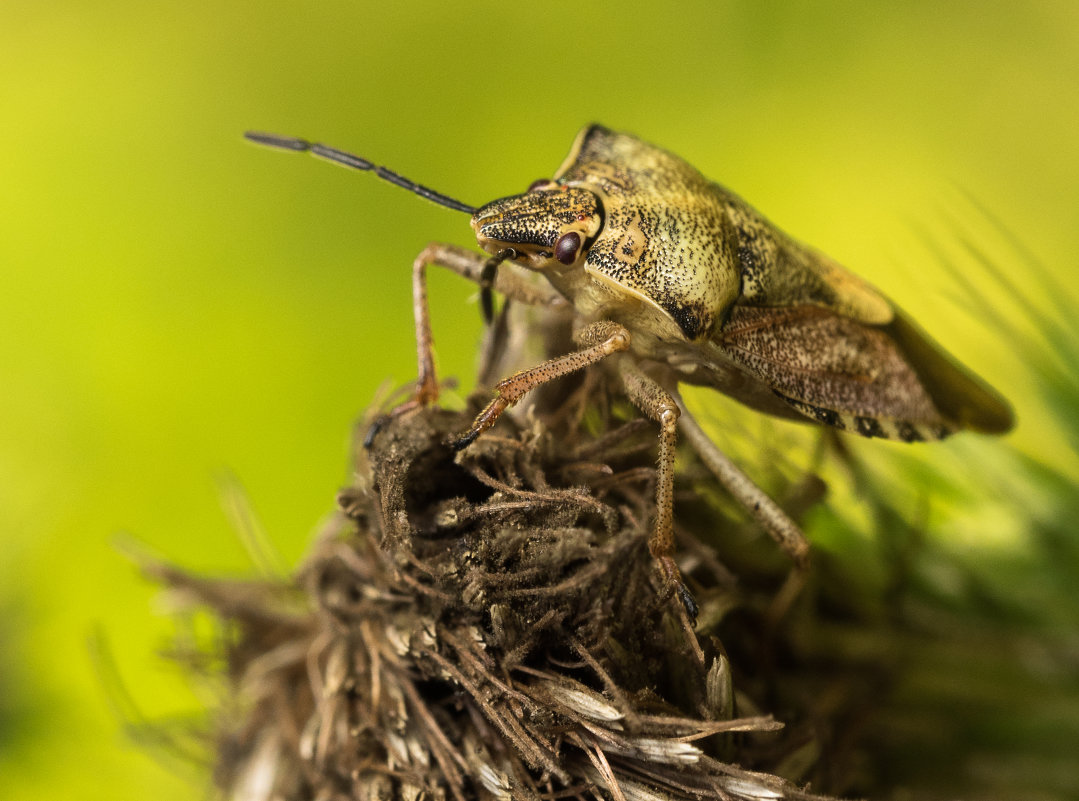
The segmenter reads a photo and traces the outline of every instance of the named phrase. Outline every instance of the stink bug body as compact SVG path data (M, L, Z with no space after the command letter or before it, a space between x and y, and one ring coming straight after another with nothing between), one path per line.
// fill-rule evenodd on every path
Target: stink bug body
M265 134L247 134L249 139L269 146L313 153L343 165L368 171L445 206L468 213L479 245L489 258L447 245L432 244L417 257L412 274L420 376L415 394L398 412L437 400L424 272L436 262L481 282L487 315L497 266L508 261L543 274L577 314L580 349L499 382L492 401L453 445L462 449L495 422L499 415L537 385L609 357L618 357L627 395L661 427L656 517L648 544L671 582L678 583L671 536L674 445L678 426L729 490L802 565L809 547L796 525L710 442L676 395L678 382L712 387L757 410L781 417L813 421L870 437L910 441L939 439L961 429L1003 434L1014 425L1010 407L997 393L949 358L881 293L824 255L786 236L746 203L674 155L630 136L595 125L583 129L554 178L533 183L527 191L475 208L418 185L364 159L321 145ZM528 301L527 292L506 282L507 292Z

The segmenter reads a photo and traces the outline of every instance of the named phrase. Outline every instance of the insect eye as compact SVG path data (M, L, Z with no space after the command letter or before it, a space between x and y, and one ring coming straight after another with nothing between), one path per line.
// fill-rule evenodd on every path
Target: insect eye
M581 244L581 238L579 234L575 232L569 232L559 237L555 244L554 253L556 259L562 263L568 265L572 264L576 260Z
M528 191L531 192L537 190L552 182L548 179L538 179L529 184Z

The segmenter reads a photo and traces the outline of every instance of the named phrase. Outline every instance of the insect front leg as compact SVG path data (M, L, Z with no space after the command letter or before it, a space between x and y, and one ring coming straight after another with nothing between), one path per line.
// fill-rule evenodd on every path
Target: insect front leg
M412 400L400 407L401 411L437 401L439 391L433 356L433 336L431 331L426 278L426 270L429 265L441 266L479 284L487 256L462 247L433 241L414 260L412 276L413 282L413 306L417 346L418 374L416 391ZM555 307L565 304L565 300L552 289L546 289L524 282L519 275L503 271L496 278L494 288L503 294L525 304Z
M418 365L418 374L415 394L411 400L395 410L395 414L435 402L438 398L439 390L433 359L433 337L431 331L426 279L427 265L459 260L466 251L441 243L430 243L414 260L412 273L413 307L416 337ZM477 253L474 258L482 264L482 258Z
M628 349L630 342L630 333L622 326L610 321L599 321L586 326L574 335L575 340L583 349L550 360L528 370L518 372L496 385L494 398L476 418L469 430L450 443L456 451L465 448L482 433L492 427L505 410L519 401L526 393L543 384L589 366L615 353Z
M499 293L519 303L532 306L543 306L553 308L566 308L569 302L546 282L536 283L520 273L502 269L496 275L493 288ZM474 283L481 284L485 264L489 261L488 255L457 245L431 242L417 258L423 258L427 264L432 264L449 270Z
M413 307L418 359L418 376L414 393L412 397L375 421L364 438L364 447L369 447L377 435L391 418L436 401L440 392L434 365L433 350L433 336L431 331L427 293L426 270L429 265L440 266L476 283L480 283L487 256L472 250L451 244L431 242L419 253L413 262ZM567 306L566 300L551 288L545 288L525 280L519 274L502 271L496 277L493 288L505 296L523 304L543 306L554 309Z
M418 365L418 374L415 391L411 398L375 420L368 430L363 441L364 448L370 448L375 438L390 419L435 402L438 398L439 390L433 356L433 337L431 332L426 281L426 267L431 264L443 265L458 273L477 280L485 260L482 255L454 245L431 242L415 257L412 273L414 321L415 325Z

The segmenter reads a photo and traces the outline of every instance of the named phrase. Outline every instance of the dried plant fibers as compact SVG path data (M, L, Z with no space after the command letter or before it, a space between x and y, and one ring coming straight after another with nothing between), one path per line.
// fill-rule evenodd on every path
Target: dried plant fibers
M857 702L832 702L826 720L814 706L822 684L835 681L818 670L793 680L792 648L769 614L790 564L760 532L719 512L715 483L688 454L680 458L677 530L683 572L702 609L695 630L678 600L669 596L647 548L648 519L654 514L655 432L614 394L602 368L538 394L526 412L509 416L460 455L445 446L447 438L467 428L474 410L457 413L431 408L392 418L357 457L355 483L338 494L339 509L294 579L278 583L211 581L157 564L146 568L197 607L209 607L223 627L228 680L223 707L213 712L217 784L236 801L370 799L765 799L816 799L810 788L845 790L828 750L832 731ZM736 544L728 554L716 537Z

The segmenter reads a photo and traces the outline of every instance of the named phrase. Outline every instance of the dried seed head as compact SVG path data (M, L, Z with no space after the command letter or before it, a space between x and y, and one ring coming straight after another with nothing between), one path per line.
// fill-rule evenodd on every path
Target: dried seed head
M735 710L731 661L713 640L698 641L683 623L678 602L662 598L653 560L646 547L647 523L653 513L651 429L608 421L597 439L582 433L577 404L562 398L553 409L539 410L520 432L492 436L455 458L440 445L470 417L426 409L387 421L358 469L366 491L344 492L346 515L334 521L309 556L296 585L249 590L162 570L161 577L216 608L236 634L228 653L244 713L221 714L219 782L231 798L255 801L346 797L368 799L533 799L562 795L611 799L816 798L785 781L741 769L729 759L773 766L791 752L768 716L737 718ZM691 577L707 608L731 610L743 603L725 566L702 552ZM771 733L771 740L729 739L732 731ZM604 399L605 384L584 384L588 399ZM597 469L580 470L582 457ZM715 530L714 516L702 524Z

